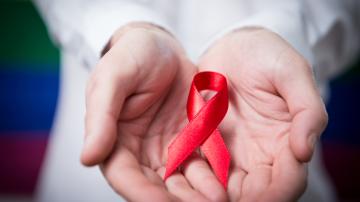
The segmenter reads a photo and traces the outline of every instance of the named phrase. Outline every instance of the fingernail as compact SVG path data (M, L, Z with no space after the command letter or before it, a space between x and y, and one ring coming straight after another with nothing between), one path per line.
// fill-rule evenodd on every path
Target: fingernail
M317 138L318 139L316 134L313 134L309 136L308 139L308 144L311 150L314 150L316 142L317 142Z

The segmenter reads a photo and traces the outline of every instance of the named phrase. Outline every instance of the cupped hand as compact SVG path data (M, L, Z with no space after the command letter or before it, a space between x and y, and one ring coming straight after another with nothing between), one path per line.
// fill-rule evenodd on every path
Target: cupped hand
M105 177L114 190L128 200L133 201L172 201L176 200L187 201L221 201L226 200L226 193L206 162L198 156L193 156L184 166L183 172L177 172L163 182L162 178L165 172L168 145L187 123L186 104L190 83L197 69L186 57L182 49L178 43L172 36L162 29L149 24L136 24L122 28L115 33L109 45L109 49L93 71L87 86L86 101L86 137L81 159L82 163L89 166L99 164Z
M228 78L229 94L229 110L222 123L220 129L233 159L229 175L228 192L231 201L295 201L305 190L307 177L306 164L311 158L316 140L321 134L327 123L327 115L322 100L316 87L311 69L303 57L298 53L284 40L276 34L262 28L245 28L233 32L220 39L199 59L199 71L209 70L223 73Z

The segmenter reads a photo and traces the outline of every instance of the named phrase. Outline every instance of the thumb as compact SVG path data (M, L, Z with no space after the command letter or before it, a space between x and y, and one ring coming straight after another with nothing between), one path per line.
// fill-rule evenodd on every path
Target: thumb
M102 58L92 74L88 83L86 95L85 137L85 141L81 156L81 162L87 166L91 166L100 163L109 155L112 150L117 138L118 122L119 116L125 100L134 89L137 83L136 68L137 68L135 62L128 57L124 57L127 53L121 53L122 50L116 52L112 49ZM119 65L117 61L122 61ZM113 57L115 54L116 58Z
M298 161L305 162L309 162L314 150L315 143L325 128L327 124L328 119L324 104L316 86L311 69L307 62L300 56L296 54L289 55L287 54L282 55L285 59L281 63L279 68L284 71L280 71L275 80L275 84L280 94L286 100L292 119L289 141L291 149Z

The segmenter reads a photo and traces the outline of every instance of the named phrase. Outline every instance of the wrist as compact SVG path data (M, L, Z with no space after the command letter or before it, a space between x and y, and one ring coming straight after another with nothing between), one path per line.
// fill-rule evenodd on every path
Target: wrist
M251 38L256 37L258 37L264 34L276 34L271 31L265 28L261 27L251 26L247 26L249 27L243 27L235 29L230 32L229 32L217 40L214 44L221 43L225 41L239 40L239 39L251 37Z

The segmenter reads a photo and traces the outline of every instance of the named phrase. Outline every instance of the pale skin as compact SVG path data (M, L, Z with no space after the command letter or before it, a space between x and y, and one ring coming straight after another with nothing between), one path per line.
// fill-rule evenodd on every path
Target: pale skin
M110 49L102 58L94 70L89 80L86 96L86 137L81 160L83 164L89 166L99 164L106 179L115 191L129 201L217 201L294 201L302 194L305 188L307 175L306 164L311 158L316 140L322 132L327 122L327 116L323 103L316 87L310 67L300 55L285 41L275 34L267 30L258 28L245 28L226 35L214 43L195 65L187 58L178 42L169 34L163 30L148 24L137 24L122 28L115 33L110 44ZM228 78L229 96L229 111L219 127L231 154L232 160L229 177L228 189L224 190L213 173L206 160L195 154L184 163L182 170L175 173L164 182L162 178L165 171L168 145L187 123L186 110L187 97L192 78L197 72L207 70L220 72Z

